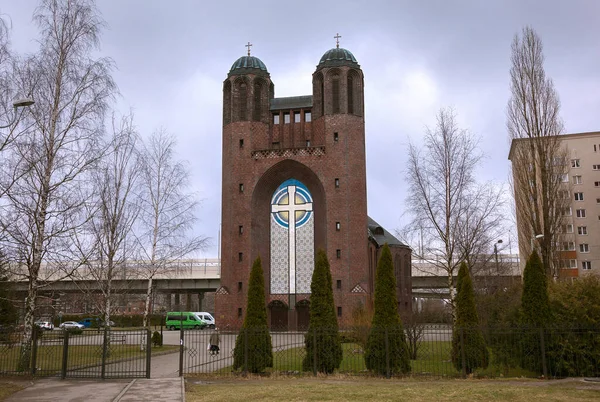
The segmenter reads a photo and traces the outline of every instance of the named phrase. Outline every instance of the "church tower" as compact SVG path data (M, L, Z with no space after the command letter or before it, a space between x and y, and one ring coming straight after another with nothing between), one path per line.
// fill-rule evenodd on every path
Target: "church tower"
M223 84L223 143L221 261L221 285L215 296L216 317L220 327L241 327L245 313L248 281L253 261L260 256L265 277L265 288L270 326L274 329L304 329L308 324L310 289L316 251L323 248L330 260L334 298L339 321L349 323L353 309L369 302L372 292L373 267L369 260L369 244L367 208L363 73L353 54L337 45L322 56L313 75L313 95L279 98L274 97L274 86L264 62L248 53L233 64Z

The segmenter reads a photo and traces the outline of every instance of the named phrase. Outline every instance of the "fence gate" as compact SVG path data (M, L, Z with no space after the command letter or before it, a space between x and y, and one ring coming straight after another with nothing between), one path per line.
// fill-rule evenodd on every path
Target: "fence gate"
M65 331L54 331L42 332L36 338L32 352L33 374L38 375L54 375L63 378L101 378L105 379L124 378L150 378L151 346L150 331L146 329L126 330L113 330L108 329L87 329L80 333Z

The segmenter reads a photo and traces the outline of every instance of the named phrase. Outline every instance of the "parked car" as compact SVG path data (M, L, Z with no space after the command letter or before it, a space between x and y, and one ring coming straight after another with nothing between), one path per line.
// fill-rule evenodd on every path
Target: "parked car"
M207 312L195 312L196 316L198 317L207 324L210 329L214 329L216 325L214 317L209 313Z
M109 321L107 326L110 327L114 327L115 325L114 321L111 320ZM100 327L104 327L105 325L104 321L100 321L99 324Z
M67 330L72 329L83 329L86 327L85 326L79 323L72 321L66 321L59 325L59 328Z
M47 321L36 321L34 324L43 330L50 330L50 331L54 329L54 325L51 322Z
M173 330L177 330L183 327L183 329L204 329L208 324L200 319L195 313L191 312L169 312L166 317L166 321L165 323L167 328Z

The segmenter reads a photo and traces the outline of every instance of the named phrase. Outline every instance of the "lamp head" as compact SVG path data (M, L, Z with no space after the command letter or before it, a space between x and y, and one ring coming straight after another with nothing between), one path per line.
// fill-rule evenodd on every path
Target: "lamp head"
M21 98L23 99L19 99L12 103L15 108L24 107L30 106L35 103L33 99L29 98Z

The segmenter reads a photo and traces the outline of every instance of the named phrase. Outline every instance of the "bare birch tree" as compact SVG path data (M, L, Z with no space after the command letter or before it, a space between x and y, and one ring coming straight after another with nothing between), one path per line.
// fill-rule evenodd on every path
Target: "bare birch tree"
M407 181L409 185L408 207L407 212L412 218L404 231L409 239L419 238L427 247L413 247L413 256L425 262L431 269L430 275L445 276L450 305L454 316L455 304L454 278L462 260L473 266L480 263L481 255L487 255L499 228L501 199L499 190L488 184L478 184L474 176L474 171L482 159L475 137L465 130L458 129L453 110L440 110L435 129L426 129L424 148L419 150L413 143L409 147L409 158L407 172Z
M78 244L90 244L92 252L87 251L85 247L81 247L83 257L91 255L84 268L75 279L83 279L82 284L90 284L90 289L81 289L91 295L100 294L100 298L92 297L102 315L104 323L109 323L111 314L115 309L114 300L117 295L128 290L123 286L116 287L113 283L114 279L127 280L125 270L127 261L133 254L134 249L126 244L134 238L132 230L139 214L139 189L140 167L138 143L139 139L133 123L133 114L118 119L114 114L112 120L112 134L105 155L93 173L94 195L95 203L91 205L91 219L83 240Z
M559 116L560 102L552 80L545 75L542 41L532 28L526 26L522 31L521 36L515 35L512 45L510 79L511 77L511 95L507 109L507 128L512 141L510 157L512 164L512 176L519 237L519 248L522 253L522 258L530 254L532 245L539 244L544 265L549 275L557 276L558 270L559 247L562 239L561 228L565 209L569 204L569 197L562 196L568 189L568 177L564 183L564 176L568 171L568 152L561 144L559 136L563 130L563 125ZM535 239L539 234L544 237Z
M140 268L140 273L148 281L145 304L143 325L147 326L154 289L153 281L157 274L167 274L172 264L188 254L205 246L207 238L200 236L188 238L188 233L197 219L195 213L198 203L187 189L189 177L189 171L183 162L176 160L175 149L175 139L161 128L151 136L143 152L142 184L143 190L141 200L139 244L144 262Z
M99 34L103 23L93 2L84 0L43 0L33 16L41 31L40 51L23 62L16 78L20 88L31 89L36 102L26 118L31 127L12 148L10 163L5 166L17 180L7 194L1 224L6 238L5 245L11 259L25 269L23 273L28 281L28 292L26 300L22 367L28 367L32 331L38 291L48 280L55 280L70 274L81 262L75 255L72 239L74 233L82 229L88 219L85 206L92 190L89 184L89 171L97 162L100 155L98 144L104 130L103 121L106 109L116 90L111 76L112 62L106 58L92 59L91 54L99 45Z

